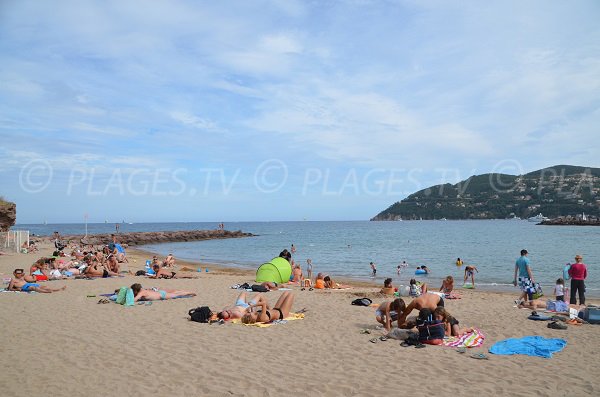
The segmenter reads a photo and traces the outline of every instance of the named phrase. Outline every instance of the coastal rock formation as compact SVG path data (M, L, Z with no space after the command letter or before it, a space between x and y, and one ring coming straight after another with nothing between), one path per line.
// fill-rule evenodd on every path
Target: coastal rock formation
M600 226L600 217L590 216L585 216L580 215L576 216L563 216L556 218L540 222L541 225L556 225L579 226Z
M390 221L430 219L507 219L528 218L540 213L548 217L556 217L586 213L591 216L600 217L600 168L596 168L565 165L559 165L520 175L513 175L493 173L473 176L456 184L447 184L432 186L414 193L384 210L370 220L375 221Z
M171 242L195 241L202 240L218 239L247 237L254 236L250 233L245 233L241 231L213 230L195 230L191 231L174 231L152 232L138 232L122 233L116 234L118 242L123 245L129 246L153 244ZM98 234L85 236L83 235L76 235L62 236L63 240L70 241L79 242L83 240L85 244L98 245L104 245L112 242L111 234Z
M5 201L0 197L0 232L9 231L10 227L14 225L16 220L16 204L9 202Z

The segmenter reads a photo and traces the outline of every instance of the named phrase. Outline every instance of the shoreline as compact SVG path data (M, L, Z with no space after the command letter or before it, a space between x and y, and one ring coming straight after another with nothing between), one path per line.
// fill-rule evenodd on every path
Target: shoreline
M214 264L177 260L177 270L186 265L194 270L199 264L210 271L190 273L198 276L193 279L153 279L130 275L103 279L46 281L46 285L57 288L67 286L66 290L50 294L13 292L0 294L0 320L5 326L0 336L0 345L11 363L0 375L0 381L7 396L48 394L59 397L84 396L103 396L122 393L167 395L175 397L191 395L278 396L311 394L317 396L380 396L390 393L388 382L369 382L364 379L395 379L405 371L412 374L438 374L417 385L421 394L439 393L505 396L520 394L560 396L567 389L571 395L594 395L600 391L600 382L595 375L600 369L595 347L600 343L599 325L568 326L567 330L550 330L545 322L528 320L531 310L514 308L514 294L492 293L480 290L463 290L461 299L445 301L446 309L466 327L477 327L485 336L484 344L464 354L445 346L428 346L424 349L402 347L399 341L378 339L384 334L375 319L375 308L350 305L355 298L370 297L375 305L393 298L379 293L380 286L367 283L364 287L353 284L352 289L301 291L298 285L285 285L294 296L293 311L307 308L303 319L262 328L231 323L203 324L189 321L188 310L203 305L217 311L232 304L241 292L230 286L253 277L255 272L226 269ZM101 294L139 282L146 288L191 290L198 295L190 298L161 301L127 307L112 303L98 304ZM535 357L494 355L487 351L496 342L530 335L564 339L568 345L551 359ZM36 254L9 254L0 256L0 272L6 274L18 267L26 268L41 256L50 256L53 246L46 242ZM151 252L131 247L128 251L129 270L142 269ZM525 367L535 368L537 378L544 382L523 382L513 376ZM265 298L272 304L282 295L281 290L265 293ZM143 377L138 365L106 365L116 363L130 363L139 358L143 361ZM102 368L103 377L89 376L90 368ZM489 358L476 363L470 355L485 353ZM260 364L262 376L257 376L256 357L264 357ZM289 379L285 382L265 381L271 379ZM44 358L32 364L32 357ZM224 380L224 374L237 374ZM22 382L34 378L38 382Z

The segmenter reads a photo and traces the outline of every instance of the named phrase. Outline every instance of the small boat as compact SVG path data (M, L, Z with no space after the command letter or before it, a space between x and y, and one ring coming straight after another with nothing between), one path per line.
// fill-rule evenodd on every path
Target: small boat
M542 213L539 213L539 214L533 217L528 218L528 221L531 222L540 223L540 222L549 220L549 218L542 215Z

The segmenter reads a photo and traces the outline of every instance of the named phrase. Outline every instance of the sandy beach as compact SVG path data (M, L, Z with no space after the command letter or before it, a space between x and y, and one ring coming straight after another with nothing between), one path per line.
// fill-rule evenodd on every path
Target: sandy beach
M599 394L600 352L600 325L571 326L566 330L548 329L545 322L527 320L530 310L515 308L513 301L519 293L504 294L467 290L461 291L463 299L446 301L446 309L461 321L461 325L479 327L486 337L484 345L462 354L449 347L431 346L421 349L400 346L400 342L392 339L371 344L369 340L382 334L376 327L374 307L354 307L349 303L357 297L368 296L377 304L386 299L378 293L380 285L356 285L350 290L301 291L298 286L290 286L296 296L294 310L307 309L304 319L262 328L229 323L208 325L188 321L188 309L208 304L214 311L233 303L239 292L230 288L234 283L251 282L254 274L238 270L226 270L203 264L210 272L197 272L198 279L154 280L132 276L105 279L50 281L45 283L54 287L67 286L66 291L49 294L4 292L0 295L0 310L3 327L0 340L3 369L0 373L0 389L3 396L37 395L66 396L152 395L187 396L289 396L298 395L331 396L371 396L409 393L413 395L506 395L579 396ZM144 287L175 288L197 291L197 297L127 307L114 304L98 304L99 295L139 281ZM487 349L498 340L530 335L566 339L567 347L549 359L519 355L509 356L488 354ZM0 273L7 278L17 266L27 269L38 257L51 254L48 245L35 254L9 254L0 256ZM149 254L138 250L128 249L131 271L142 269ZM489 360L475 360L469 356L474 352L485 352ZM268 301L274 303L281 291L267 292ZM372 334L361 334L366 327Z

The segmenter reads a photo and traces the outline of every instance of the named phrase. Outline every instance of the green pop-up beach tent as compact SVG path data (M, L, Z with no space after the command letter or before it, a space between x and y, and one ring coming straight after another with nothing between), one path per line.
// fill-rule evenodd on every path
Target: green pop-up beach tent
M256 278L256 282L263 282L267 281L279 283L284 283L289 281L292 272L290 263L286 259L279 257L275 257L270 262L264 263L257 268Z

